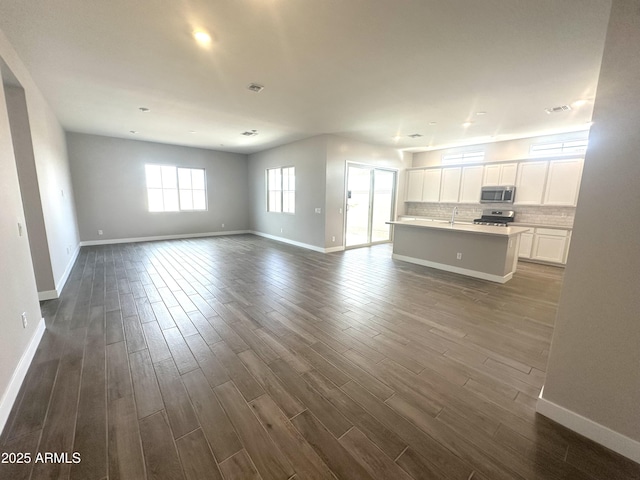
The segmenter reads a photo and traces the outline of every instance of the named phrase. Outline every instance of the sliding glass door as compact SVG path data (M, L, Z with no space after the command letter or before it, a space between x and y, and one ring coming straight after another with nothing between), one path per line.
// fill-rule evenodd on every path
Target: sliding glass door
M363 246L376 243L391 241L391 233L390 226L385 223L393 219L396 181L396 171L356 164L347 164L347 204L346 227L346 247Z

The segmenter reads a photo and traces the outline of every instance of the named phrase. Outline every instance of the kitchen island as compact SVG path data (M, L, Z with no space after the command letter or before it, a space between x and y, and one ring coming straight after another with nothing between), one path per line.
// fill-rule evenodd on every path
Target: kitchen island
M526 227L511 227L464 224L416 220L387 222L394 227L393 244L393 258L399 260L504 284L511 279L517 268L520 234L531 230Z

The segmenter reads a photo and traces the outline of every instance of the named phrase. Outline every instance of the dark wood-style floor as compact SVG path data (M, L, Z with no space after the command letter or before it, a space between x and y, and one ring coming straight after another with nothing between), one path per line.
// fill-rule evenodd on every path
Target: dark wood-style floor
M60 300L43 303L47 329L0 441L3 452L47 452L80 454L81 463L0 464L1 479L53 478L94 479L309 479L510 479L640 479L640 466L598 446L536 414L535 401L542 384L563 273L557 268L523 263L511 283L499 285L391 260L388 245L323 255L248 235L83 248Z

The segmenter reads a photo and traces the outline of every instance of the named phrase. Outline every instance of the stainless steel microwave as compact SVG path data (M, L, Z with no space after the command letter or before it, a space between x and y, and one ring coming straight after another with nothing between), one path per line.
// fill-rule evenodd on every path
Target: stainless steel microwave
M483 186L481 189L481 196L480 203L513 203L515 198L515 186Z

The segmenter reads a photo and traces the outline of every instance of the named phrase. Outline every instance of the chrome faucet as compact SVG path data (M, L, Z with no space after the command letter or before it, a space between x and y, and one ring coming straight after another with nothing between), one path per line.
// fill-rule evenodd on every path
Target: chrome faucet
M458 213L458 208L457 206L453 208L452 214L450 222L451 225L453 226L455 222L455 217Z

